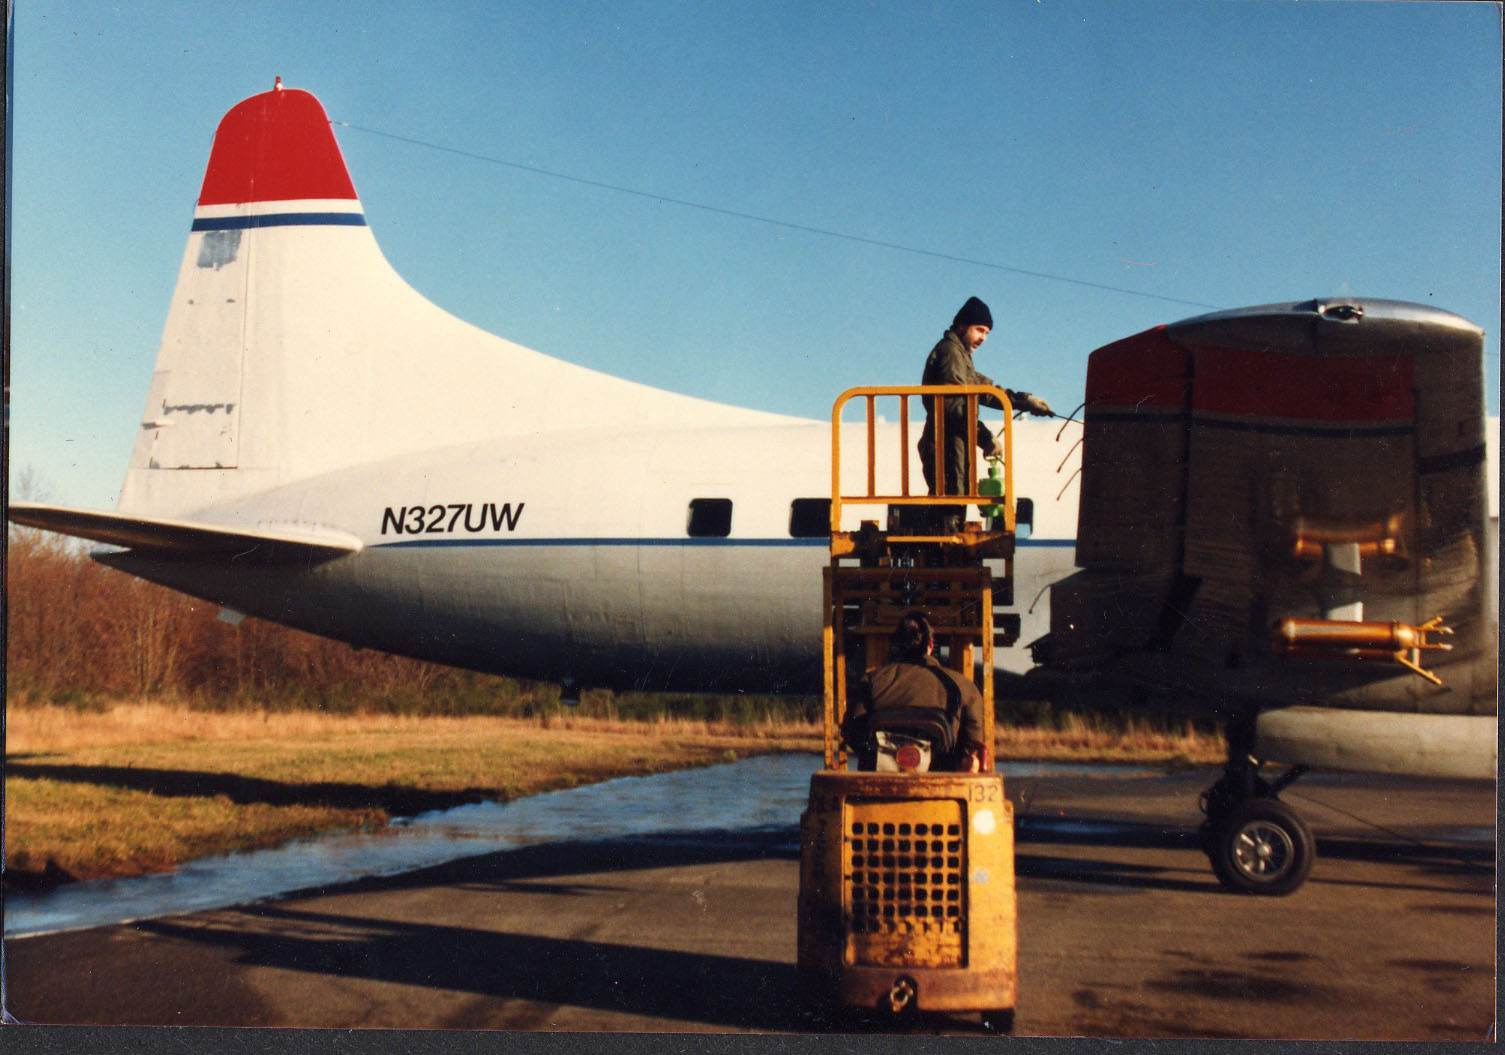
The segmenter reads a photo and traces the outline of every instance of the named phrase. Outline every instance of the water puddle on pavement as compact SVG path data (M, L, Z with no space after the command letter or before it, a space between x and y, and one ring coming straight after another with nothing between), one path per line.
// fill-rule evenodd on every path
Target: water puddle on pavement
M383 829L300 839L269 849L214 855L187 862L172 872L126 879L72 883L43 893L8 893L4 906L6 936L11 938L89 928L244 904L302 890L329 886L361 878L398 874L464 857L535 844L688 832L787 831L788 849L797 851L798 819L807 799L810 775L820 766L814 755L788 754L756 757L728 764L643 777L628 777L503 803L487 802L397 819ZM1136 767L1006 762L1005 777L1150 775L1158 771Z

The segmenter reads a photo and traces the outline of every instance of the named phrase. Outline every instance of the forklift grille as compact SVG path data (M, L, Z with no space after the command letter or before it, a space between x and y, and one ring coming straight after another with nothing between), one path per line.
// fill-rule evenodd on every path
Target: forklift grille
M962 802L950 800L847 800L843 845L843 897L848 925L848 962L867 965L922 964L929 966L959 966L963 964L965 906L966 832Z

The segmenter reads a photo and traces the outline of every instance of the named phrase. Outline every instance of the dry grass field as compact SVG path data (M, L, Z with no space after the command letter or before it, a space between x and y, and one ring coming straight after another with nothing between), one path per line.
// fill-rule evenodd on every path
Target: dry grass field
M629 723L587 719L383 716L333 716L314 713L208 712L157 703L130 703L91 713L55 706L13 706L8 711L6 790L8 882L24 886L160 870L201 854L273 844L298 835L382 824L392 817L488 799L504 800L601 780L708 764L760 752L814 747L810 734L727 735L699 722Z

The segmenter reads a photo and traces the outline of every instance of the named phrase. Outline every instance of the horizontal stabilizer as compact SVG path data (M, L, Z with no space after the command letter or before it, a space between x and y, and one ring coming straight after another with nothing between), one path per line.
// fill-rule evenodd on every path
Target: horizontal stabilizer
M137 550L186 555L237 554L260 548L264 554L293 559L328 559L362 549L361 539L344 532L305 525L259 525L252 527L234 527L162 518L131 516L26 502L11 502L7 519L16 524Z

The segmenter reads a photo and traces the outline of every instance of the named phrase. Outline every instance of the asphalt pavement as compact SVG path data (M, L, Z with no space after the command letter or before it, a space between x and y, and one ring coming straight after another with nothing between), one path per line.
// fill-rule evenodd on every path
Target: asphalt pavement
M22 1022L367 1028L816 1033L896 1029L887 1021L811 1019L800 1012L795 975L798 858L792 817L788 826L735 832L693 831L627 840L555 843L473 857L395 877L368 880L241 907L5 942L6 1010ZM1309 776L1285 793L1319 837L1319 858L1305 887L1286 898L1255 898L1222 891L1197 844L1196 793L1212 779L1206 770L1171 775L1013 779L1007 790L1017 809L1020 991L1016 1036L1485 1040L1495 1018L1495 786L1379 777ZM982 1035L980 1023L965 1017L904 1022L904 1030Z

